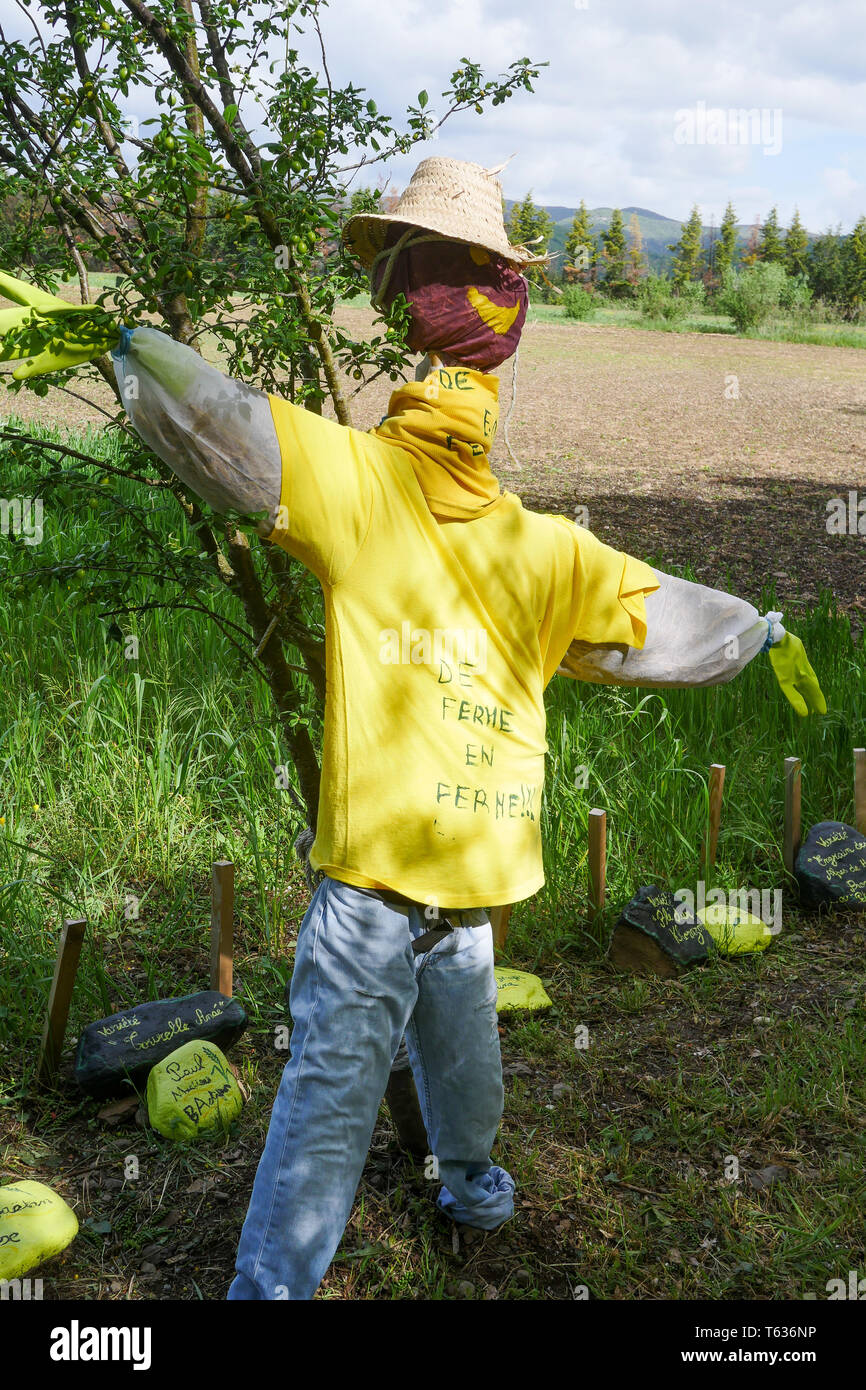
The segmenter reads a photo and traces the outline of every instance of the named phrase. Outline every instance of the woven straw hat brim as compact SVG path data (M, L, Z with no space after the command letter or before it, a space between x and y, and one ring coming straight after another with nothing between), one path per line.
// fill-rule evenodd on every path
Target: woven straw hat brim
M495 177L480 165L434 155L419 164L393 210L387 214L357 213L346 222L342 235L344 242L368 270L384 245L389 227L396 225L437 233L446 239L480 247L519 266L548 262L548 254L537 255L524 246L513 246L509 243L502 215L502 189Z
M478 246L519 266L549 262L549 255L535 255L525 248L511 245L505 237L500 241L494 237L459 235L445 217L414 217L410 220L394 214L365 214L354 215L344 226L342 237L347 247L367 269L383 249L389 227L396 225L440 233L447 240Z

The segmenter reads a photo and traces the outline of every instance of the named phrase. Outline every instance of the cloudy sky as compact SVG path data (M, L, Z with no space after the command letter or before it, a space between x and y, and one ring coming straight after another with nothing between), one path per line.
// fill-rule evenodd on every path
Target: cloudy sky
M488 75L499 74L518 56L548 62L533 94L522 93L482 118L470 113L448 122L437 139L387 168L390 179L402 188L418 158L429 152L447 154L493 167L515 155L501 177L507 197L522 197L529 189L547 205L640 206L683 220L697 201L705 221L719 220L730 197L743 224L777 206L784 226L797 206L808 229L817 232L840 223L846 232L866 209L866 4L861 0L488 0L332 0L322 19L332 80L364 86L382 109L396 116L426 88L433 108L442 111L441 93L461 56L480 62ZM33 35L14 0L0 0L0 16L8 37ZM318 49L306 36L297 46L318 67ZM132 97L134 114L148 117L146 91ZM740 125L739 112L758 112L758 120Z
M464 0L386 0L333 0L323 22L333 79L364 84L382 108L396 112L425 88L434 107L457 60L466 55L495 74L520 55L549 62L532 96L524 93L484 117L464 116L446 124L437 142L419 151L472 159L491 167L515 154L501 178L508 197L520 197L531 187L537 201L574 207L583 196L589 206L638 205L683 220L697 201L705 221L719 219L730 196L743 223L777 205L784 225L798 205L805 225L815 232L840 222L846 231L866 209L866 7L863 0L790 0ZM726 115L743 109L763 113L748 143L741 143L739 123ZM393 181L402 186L415 159L391 165Z

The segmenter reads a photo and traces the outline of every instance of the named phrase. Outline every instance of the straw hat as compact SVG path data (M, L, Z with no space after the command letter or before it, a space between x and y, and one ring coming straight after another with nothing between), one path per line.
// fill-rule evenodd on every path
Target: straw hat
M342 235L347 247L368 270L376 257L383 249L389 227L395 224L414 227L440 234L447 239L481 247L519 266L548 261L547 255L535 255L526 248L509 244L503 218L501 185L495 175L500 169L489 171L477 164L437 156L425 159L418 166L392 212L385 214L358 213L346 222Z

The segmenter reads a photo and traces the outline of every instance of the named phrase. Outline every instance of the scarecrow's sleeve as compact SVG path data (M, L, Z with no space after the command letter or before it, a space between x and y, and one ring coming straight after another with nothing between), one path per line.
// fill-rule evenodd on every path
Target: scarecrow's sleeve
M229 510L258 519L258 531L303 561L323 580L334 580L356 554L368 526L371 507L370 484L358 433L224 375L190 348L147 326L124 332L120 347L114 352L115 372L126 411L140 436L196 495L220 513Z
M219 512L231 510L244 514L274 513L279 500L281 470L279 448L267 395L221 373L192 349L149 327L143 326L126 332L119 348L113 353L116 378L126 412L140 437L194 493Z
M779 612L761 616L751 604L733 595L665 574L629 557L624 557L654 579L653 592L645 590L640 594L646 633L640 642L602 641L577 631L558 667L558 673L589 682L648 687L687 687L720 684L733 679L758 653L781 641L785 634Z

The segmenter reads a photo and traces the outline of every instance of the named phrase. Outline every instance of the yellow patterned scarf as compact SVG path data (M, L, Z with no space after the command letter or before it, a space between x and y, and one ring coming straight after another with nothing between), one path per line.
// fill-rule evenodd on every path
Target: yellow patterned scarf
M490 468L488 457L496 432L498 421L498 377L463 367L433 368L424 381L407 383L392 393L388 416L371 432L384 441L403 448L411 457L413 467L432 514L439 520L467 520L487 513L500 502L500 485Z

